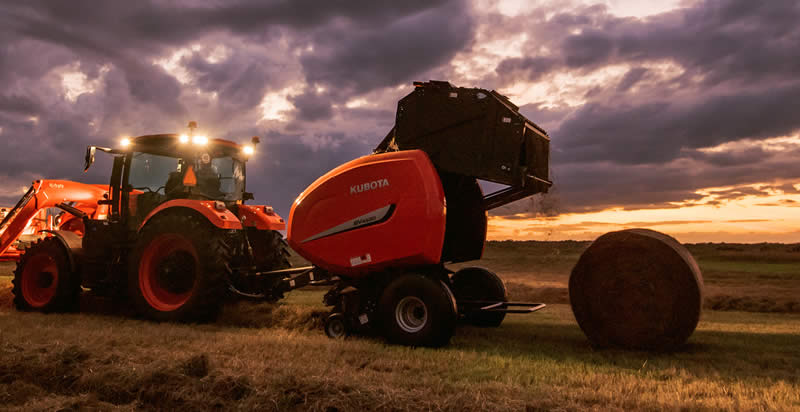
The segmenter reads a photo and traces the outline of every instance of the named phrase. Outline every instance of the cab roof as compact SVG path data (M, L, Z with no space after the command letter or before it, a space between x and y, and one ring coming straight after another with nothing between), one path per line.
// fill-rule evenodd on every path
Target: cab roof
M130 143L126 150L143 152L161 155L180 157L184 157L189 153L196 153L200 151L207 152L215 156L224 156L241 157L242 145L236 143L228 140L216 138L209 138L205 144L197 144L192 141L192 138L185 135L171 134L154 134L152 135L146 135L130 138Z

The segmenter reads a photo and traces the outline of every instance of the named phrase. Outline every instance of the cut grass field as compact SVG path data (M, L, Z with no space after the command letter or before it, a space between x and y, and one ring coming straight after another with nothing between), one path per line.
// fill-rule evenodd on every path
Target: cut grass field
M0 307L0 408L12 410L149 408L177 410L234 409L285 410L675 410L800 410L800 314L706 310L696 332L683 350L672 354L592 349L574 321L568 305L558 303L558 291L586 243L502 243L489 243L483 265L496 270L509 281L514 299L537 294L556 302L534 315L510 315L499 329L460 327L450 346L438 349L416 349L386 345L380 338L365 336L335 342L325 337L320 327L326 308L320 303L324 289L296 290L278 304L237 303L226 307L217 322L204 325L160 324L121 317L92 314L47 315L15 312L10 306L8 265L0 269ZM734 266L725 266L742 255L701 245L694 252L705 270L707 288L718 288L723 293L746 293L745 285L792 289L793 296L800 295L800 274L782 269L764 270L773 260L762 259L757 253ZM768 293L754 287L755 294Z

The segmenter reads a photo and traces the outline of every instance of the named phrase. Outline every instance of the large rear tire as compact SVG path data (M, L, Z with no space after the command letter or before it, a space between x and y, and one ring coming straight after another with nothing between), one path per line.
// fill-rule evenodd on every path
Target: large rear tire
M67 252L59 240L53 237L49 237L38 241L26 249L20 260L14 273L13 285L14 303L16 308L21 311L62 312L74 311L78 309L80 290L80 278L72 269Z
M290 252L288 244L279 231L270 230L258 230L254 228L248 228L248 238L250 241L256 261L256 267L261 271L267 271L284 269L292 267L289 261Z
M437 347L447 345L454 333L457 317L457 312L455 299L446 285L440 281L416 274L406 274L392 281L382 293L378 306L381 325L385 336L389 342L411 346L424 346Z
M454 274L452 279L453 285L453 291L457 301L475 301L498 302L508 302L508 298L507 291L503 282L496 274L484 268L478 267L468 267L458 271ZM481 327L499 327L502 323L505 317L506 313L502 312L497 312L476 311L474 312L468 312L464 314L465 321L473 325Z
M149 222L142 230L129 262L128 290L135 308L142 316L159 321L211 321L219 312L224 297L226 281L230 271L227 264L230 254L222 232L200 216L188 214L170 214Z

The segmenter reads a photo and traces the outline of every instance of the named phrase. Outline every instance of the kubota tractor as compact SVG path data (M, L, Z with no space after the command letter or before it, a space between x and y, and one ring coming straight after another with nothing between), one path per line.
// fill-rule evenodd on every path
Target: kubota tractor
M86 155L86 169L90 168L97 150L114 155L110 185L92 185L68 181L38 180L1 223L0 252L7 250L35 214L46 208L57 207L70 214L62 218L58 230L46 230L49 236L28 247L18 263L13 282L14 303L19 310L67 311L76 309L82 289L89 289L93 295L130 299L137 311L147 317L160 320L206 320L216 313L226 293L248 286L238 274L288 268L288 252L279 230L285 229L285 222L268 206L245 205L254 195L245 191L245 165L257 142L244 146L225 140L190 135L148 135L124 140L121 150L89 146Z

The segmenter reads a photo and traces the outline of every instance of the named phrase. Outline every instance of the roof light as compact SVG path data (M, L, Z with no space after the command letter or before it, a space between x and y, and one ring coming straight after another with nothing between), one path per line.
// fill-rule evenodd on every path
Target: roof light
M246 145L242 147L242 151L244 154L249 156L254 154L255 150L255 148L251 145Z
M131 144L131 140L128 138L122 138L120 143L122 147L127 147Z
M201 145L206 145L208 142L208 138L205 136L195 136L191 139L194 144Z
M185 134L181 134L179 137L179 142L182 143L188 143L189 141L189 137Z

